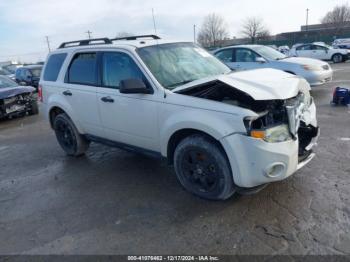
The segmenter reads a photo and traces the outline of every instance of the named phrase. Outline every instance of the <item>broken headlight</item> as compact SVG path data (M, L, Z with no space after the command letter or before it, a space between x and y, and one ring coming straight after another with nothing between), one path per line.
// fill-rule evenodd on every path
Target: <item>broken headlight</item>
M244 122L249 136L257 139L261 139L267 142L271 143L275 143L287 141L291 139L292 139L289 128L288 124L280 124L269 127L256 127L254 121L255 121L259 120L252 118L248 117L244 119Z

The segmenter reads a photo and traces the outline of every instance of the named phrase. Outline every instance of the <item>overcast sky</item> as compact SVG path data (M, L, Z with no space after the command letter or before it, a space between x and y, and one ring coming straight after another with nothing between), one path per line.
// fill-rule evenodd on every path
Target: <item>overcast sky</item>
M93 37L114 37L118 32L123 31L139 34L153 33L152 8L154 8L158 33L163 38L193 40L193 24L200 26L206 14L214 12L222 16L226 21L230 36L240 37L241 26L244 19L250 16L257 16L262 18L267 26L273 34L290 31L299 31L301 25L305 24L306 8L310 8L310 24L319 23L322 16L336 5L347 3L347 0L214 0L96 0L0 0L0 61L9 60L35 61L44 59L47 54L47 48L45 36L49 36L51 47L55 48L63 41L87 38L86 30L91 30Z

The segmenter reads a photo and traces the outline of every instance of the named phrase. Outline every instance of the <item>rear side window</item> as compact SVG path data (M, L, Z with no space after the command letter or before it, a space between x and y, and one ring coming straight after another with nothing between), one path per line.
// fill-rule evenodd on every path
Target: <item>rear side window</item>
M219 51L219 52L215 54L215 56L225 63L232 62L233 52L233 50L231 49L224 49L226 50Z
M63 63L67 55L66 53L62 53L60 54L54 54L50 56L46 66L43 78L44 78L44 81L56 81L59 73L61 69Z
M97 85L97 80L96 82L97 76L97 57L96 53L80 53L75 55L72 61L68 70L67 78L67 82L69 83L87 85Z

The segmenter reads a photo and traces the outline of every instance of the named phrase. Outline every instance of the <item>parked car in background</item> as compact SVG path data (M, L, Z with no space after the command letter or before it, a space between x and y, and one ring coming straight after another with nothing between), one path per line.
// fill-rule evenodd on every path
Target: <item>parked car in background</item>
M311 96L309 84L303 79L278 70L265 69L234 73L225 65L202 48L192 43L162 41L156 36L134 36L121 39L94 39L65 43L57 50L49 54L39 86L39 92L47 118L55 132L60 146L69 156L78 156L85 153L91 141L102 143L165 158L174 166L176 175L182 186L192 193L206 199L223 200L235 193L247 190L252 192L268 183L283 180L308 163L315 155L312 151L318 132L315 105Z
M5 68L0 67L0 75L5 76L6 76L12 80L15 80L15 75L7 69Z
M15 82L8 78L4 76L0 76L0 119L11 117L15 116L24 115L28 113L32 115L34 114L38 114L39 110L38 109L37 99L34 93L35 89L32 87L24 86L20 86Z
M286 55L287 57L289 54L290 49L289 46L285 45L283 46L278 47L278 51Z
M333 48L344 49L350 49L350 38L346 38L344 39L338 39L334 40L334 42L332 44Z
M214 52L214 55L230 67L234 71L248 70L262 68L272 68L281 70L305 78L310 84L312 86L323 84L332 80L333 72L328 63L318 60L306 58L288 57L281 53L269 47L260 45L242 45L240 46L225 47Z
M338 63L347 61L349 59L348 50L346 49L333 48L333 47L325 45L311 44L304 44L299 46L298 46L290 50L290 56L301 57L306 57L311 58L328 61L333 61L334 63Z
M34 86L32 87L38 88L38 84L39 82L42 69L42 66L40 65L32 65L28 66L24 66L17 69L15 74L16 82L20 84L20 85L29 86Z

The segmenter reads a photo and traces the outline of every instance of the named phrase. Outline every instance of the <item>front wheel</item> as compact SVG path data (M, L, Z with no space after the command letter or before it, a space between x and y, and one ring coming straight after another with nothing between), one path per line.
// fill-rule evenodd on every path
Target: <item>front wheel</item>
M225 153L215 140L209 138L203 135L194 135L186 138L180 142L175 151L174 160L175 171L178 179L184 188L188 191L202 198L213 200L224 200L230 198L235 191L231 168Z
M79 133L77 129L71 120L67 115L63 113L55 117L53 126L54 128L57 140L64 151L70 156L80 156L85 153L89 146L89 141Z
M343 61L343 56L340 54L334 54L332 58L332 61L335 63L339 63Z

